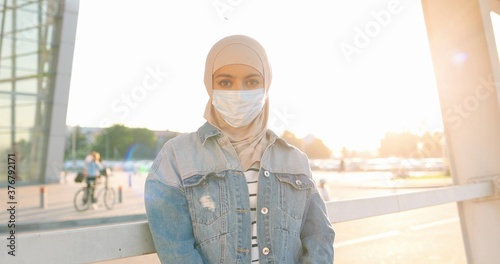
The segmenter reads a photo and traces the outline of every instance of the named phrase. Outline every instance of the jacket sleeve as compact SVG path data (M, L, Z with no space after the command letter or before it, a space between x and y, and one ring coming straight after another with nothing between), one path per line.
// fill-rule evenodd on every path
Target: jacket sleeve
M180 186L166 181L167 176L170 178L176 178L176 175L164 175L167 174L175 174L175 169L172 168L172 163L167 160L162 160L162 155L160 154L155 161L150 171L145 184L145 202L146 212L152 237L159 257L162 263L202 263L204 262L200 254L195 248L195 243L192 224L189 212L188 203L185 195Z
M311 196L305 216L306 216L301 233L301 236L303 252L299 263L325 263L332 264L334 261L334 250L333 246L335 235L333 228L328 218L325 204L317 190Z
M162 263L203 263L201 256L194 246L195 242L187 202L185 197L181 190L175 187L165 185L157 180L147 180L145 187L145 203L147 216L152 237L159 257Z

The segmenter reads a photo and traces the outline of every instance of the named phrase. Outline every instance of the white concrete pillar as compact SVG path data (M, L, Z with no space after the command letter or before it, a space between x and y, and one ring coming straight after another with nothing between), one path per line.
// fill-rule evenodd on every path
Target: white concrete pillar
M423 8L439 94L447 145L450 158L450 168L455 184L465 184L475 181L491 180L500 175L500 114L498 100L498 93L500 86L499 62L491 24L489 0L422 0ZM458 206L468 263L475 263L479 264L496 263L500 260L500 199L489 199L491 200L459 202Z
M46 161L44 182L59 182L60 178L60 174L64 158L64 149L66 141L66 118L70 86L71 75L76 34L79 5L79 0L64 0L64 10L62 16L61 35L59 45L59 50L57 66L57 71L55 75L55 86L51 112L49 128L49 132L47 148L47 157Z

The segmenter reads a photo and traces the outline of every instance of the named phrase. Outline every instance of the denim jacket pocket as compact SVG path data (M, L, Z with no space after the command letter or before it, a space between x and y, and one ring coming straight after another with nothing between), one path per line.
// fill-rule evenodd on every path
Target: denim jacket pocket
M301 174L276 173L276 176L280 183L280 198L279 205L282 211L286 214L297 220L301 220L303 216L309 196L310 192L315 186L314 182L307 175Z
M228 212L228 202L227 185L223 173L218 173L212 172L205 175L197 174L184 179L183 184L185 192L189 205L190 214L193 222L206 225L210 225Z

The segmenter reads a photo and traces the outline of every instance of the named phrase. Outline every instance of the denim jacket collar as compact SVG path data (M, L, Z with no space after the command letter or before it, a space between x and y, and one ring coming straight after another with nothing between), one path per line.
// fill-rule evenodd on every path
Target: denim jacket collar
M209 123L207 121L205 124L198 129L197 133L199 138L202 143L202 145L204 145L207 139L213 137L218 136L222 136L222 132L218 129ZM276 135L272 130L268 129L266 132L267 136L270 140L270 144L268 145L272 145L276 142L277 142L282 145L288 147L292 147L281 138Z
M204 145L207 139L218 135L222 135L221 131L220 131L209 123L207 121L205 124L198 129L197 133L202 143L202 145Z

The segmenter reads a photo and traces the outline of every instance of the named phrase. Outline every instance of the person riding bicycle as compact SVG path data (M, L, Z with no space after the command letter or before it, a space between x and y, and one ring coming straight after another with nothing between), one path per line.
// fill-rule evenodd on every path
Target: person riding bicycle
M96 201L94 194L97 176L98 178L100 175L100 171L104 169L104 167L101 162L100 159L100 155L97 151L92 151L89 155L86 163L85 166L84 172L86 175L87 190L85 195L84 198L84 203L86 203L90 194L91 200L92 198L92 203L95 203Z

